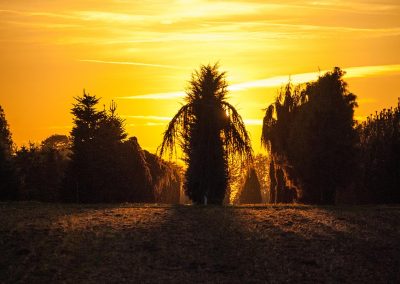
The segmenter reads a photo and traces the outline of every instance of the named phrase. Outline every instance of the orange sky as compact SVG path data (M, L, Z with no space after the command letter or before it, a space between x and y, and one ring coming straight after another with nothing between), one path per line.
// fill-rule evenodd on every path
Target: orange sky
M83 89L102 98L104 105L114 99L118 105L118 113L126 119L126 127L129 134L137 136L142 147L154 152L161 141L163 132L170 117L174 115L182 102L182 94L193 70L201 64L220 62L221 69L226 71L231 88L230 100L237 108L245 120L256 152L260 150L260 141L262 111L273 99L278 88L291 77L296 83L316 79L319 70L328 70L337 65L348 71L347 79L351 91L358 95L360 105L355 115L362 117L382 108L396 105L399 94L396 89L400 78L400 4L398 0L378 1L200 1L59 0L0 1L0 104L4 109L16 143L20 145L29 141L39 142L53 133L69 133L72 123L70 111L74 96L81 95Z

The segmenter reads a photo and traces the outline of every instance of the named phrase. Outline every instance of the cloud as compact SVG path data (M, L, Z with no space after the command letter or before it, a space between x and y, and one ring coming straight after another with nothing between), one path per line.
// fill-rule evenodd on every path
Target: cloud
M141 66L146 67L166 68L169 69L182 69L186 70L187 68L171 65L158 64L146 63L141 62L123 61L112 61L96 60L86 59L82 59L78 61L84 62L95 63L106 64L125 65Z
M285 84L290 80L294 84L298 84L307 82L317 80L319 75L331 70L323 70L319 72L312 72L289 75L276 76L263 79L229 85L229 91L234 92L257 88L263 88L278 87ZM357 78L396 74L400 73L400 64L395 64L394 65L364 66L343 68L346 72L345 78ZM120 99L136 99L140 100L153 99L160 99L169 100L186 97L184 92L169 92L167 93L161 93L147 94L134 96L118 97Z
M171 117L160 116L144 115L121 115L121 117L126 118L141 119L148 120L165 121L169 121L173 118Z
M156 100L161 99L168 100L186 97L184 92L168 92L166 93L157 93L140 95L132 96L116 97L119 99L138 99L142 100L143 99L152 100Z

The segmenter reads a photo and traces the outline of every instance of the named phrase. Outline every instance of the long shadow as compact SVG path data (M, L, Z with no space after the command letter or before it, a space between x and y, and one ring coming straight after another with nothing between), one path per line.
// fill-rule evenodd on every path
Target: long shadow
M11 234L18 240L15 244L23 244L29 252L20 252L26 260L18 263L19 257L15 257L0 280L7 283L24 282L66 282L105 283L138 282L142 283L179 282L208 282L237 283L241 282L280 283L284 282L301 283L321 282L336 283L354 282L395 283L399 281L399 243L400 231L389 227L399 218L400 212L387 210L385 215L368 213L366 219L360 213L333 208L297 207L290 206L264 207L237 207L149 206L128 204L122 205L68 206L54 215L48 223L39 222ZM45 214L51 214L51 209L38 210L38 219L46 219ZM370 217L383 222L380 228L366 227L374 225L375 219L369 224Z

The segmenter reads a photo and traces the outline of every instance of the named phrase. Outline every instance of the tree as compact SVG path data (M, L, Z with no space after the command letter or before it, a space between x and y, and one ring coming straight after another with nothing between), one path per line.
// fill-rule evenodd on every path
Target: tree
M263 201L268 203L269 201L269 181L270 183L269 174L269 163L270 159L267 155L259 154L254 157L254 163L253 165L260 183L261 194Z
M18 181L12 159L13 149L13 145L11 132L7 121L5 115L3 108L0 105L0 200L16 200L18 193Z
M82 96L74 99L78 102L73 105L72 112L74 116L73 120L74 124L71 134L72 142L72 148L71 161L68 169L66 183L67 181L66 190L63 197L67 200L78 202L91 202L95 200L96 194L96 187L98 183L96 179L99 177L96 166L98 162L97 159L97 144L100 122L106 118L106 112L96 110L96 106L100 99L88 94L84 91Z
M180 200L181 182L181 170L179 166L173 163L162 160L161 158L145 150L144 149L145 159L150 171L152 179L152 186L154 193L155 202L160 203L179 204Z
M176 145L180 145L184 154L184 159L188 166L185 176L185 190L190 199L197 205L206 201L213 204L222 204L228 185L228 159L236 155L238 159L245 162L252 158L252 152L250 144L250 140L241 117L233 106L226 101L227 91L227 85L224 72L219 72L217 63L213 66L209 65L200 67L200 70L193 73L186 96L186 104L178 111L169 124L164 136L160 149L160 155L168 151L176 153Z
M72 148L71 161L67 172L66 185L64 190L63 197L66 201L90 203L97 202L154 202L154 195L151 185L151 174L146 162L144 154L135 137L127 139L122 119L116 113L116 104L112 102L108 111L95 109L99 99L84 92L83 96L76 98L77 102L72 109L74 117L74 126L71 132L72 142Z
M243 204L253 204L260 203L262 202L261 193L261 188L259 180L257 176L257 174L254 168L250 168L247 172L246 178L242 190L240 194L240 203Z
M33 200L51 202L55 202L60 201L60 193L62 186L62 182L64 178L66 168L69 160L66 154L67 149L67 145L64 145L68 140L67 136L53 135L43 141L40 146L30 143L28 147L23 146L16 151L15 162L20 180L19 200ZM64 143L57 143L61 141Z
M359 146L360 150L361 177L361 181L357 187L361 189L358 193L359 198L362 202L383 203L400 203L400 97L396 108L385 109L370 116L357 128L360 136L360 142Z
M353 116L356 105L356 96L347 90L347 85L343 78L344 72L338 67L318 78L316 82L307 83L304 89L299 88L293 89L289 83L283 92L279 95L275 103L267 108L263 125L262 142L271 150L276 167L276 173L280 167L292 185L290 188L297 188L297 200L307 203L314 203L331 204L335 202L335 195L338 190L344 190L349 184L353 178L352 173L356 163L356 150L357 134L355 130Z

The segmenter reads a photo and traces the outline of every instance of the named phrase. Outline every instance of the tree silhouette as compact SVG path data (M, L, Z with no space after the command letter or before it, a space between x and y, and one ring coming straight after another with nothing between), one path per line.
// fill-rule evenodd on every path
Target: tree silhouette
M18 182L14 166L12 159L13 147L12 137L5 115L3 108L0 105L0 200L15 200L17 197L18 186Z
M181 182L181 170L179 166L170 162L165 161L156 155L155 155L145 150L144 149L145 159L150 171L152 179L152 186L154 193L155 203L162 203L179 204L180 200Z
M72 148L71 161L67 171L66 184L63 196L66 201L90 203L97 202L154 202L154 193L151 186L151 174L146 162L144 153L135 137L127 139L127 135L124 128L123 121L116 113L116 104L112 102L108 111L95 109L99 99L84 92L83 96L76 98L77 103L73 106L72 111L74 118L74 126L71 132L72 142Z
M60 201L60 194L65 173L65 170L68 164L68 137L60 135L53 135L43 141L40 146L31 143L27 146L23 146L16 151L15 162L20 181L19 199L24 200L31 200L51 202L55 202Z
M361 177L362 181L359 185L360 189L359 194L360 201L376 203L400 203L400 97L396 108L384 109L374 115L369 116L366 121L361 124L358 129L360 137L360 151Z
M286 176L293 188L297 188L297 200L308 203L316 203L331 204L335 202L335 195L338 190L344 190L348 185L353 177L352 173L356 162L356 150L357 134L355 130L353 116L356 105L356 96L347 90L347 85L343 78L344 72L337 67L322 76L315 82L307 83L303 90L298 87L294 89L289 83L279 95L275 103L267 108L263 124L262 141L271 151L276 168L276 172L280 177ZM279 167L284 174L278 172ZM286 185L280 188L290 187ZM277 193L278 199L281 194Z
M71 132L72 146L71 162L68 169L67 176L67 184L64 199L77 202L89 202L93 201L96 195L96 191L98 172L96 168L97 162L97 145L99 127L101 120L104 120L106 116L105 111L99 111L95 109L100 99L90 95L84 91L82 97L75 98L77 103L73 105L72 112L74 116L74 125Z
M261 188L259 180L256 172L254 168L250 168L247 172L246 178L242 190L240 194L240 203L243 204L251 204L260 203L262 202L261 193Z
M228 164L227 160L235 155L242 161L246 161L252 158L252 152L248 135L241 117L233 106L226 101L227 85L224 72L219 72L217 64L213 65L201 66L199 71L195 71L190 82L186 98L186 104L178 111L169 124L164 136L160 149L160 156L167 151L174 152L176 146L180 145L183 151L185 160L188 166L185 176L185 190L190 199L196 204L202 203L206 200L213 204L222 204L226 192L228 180Z

